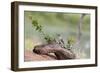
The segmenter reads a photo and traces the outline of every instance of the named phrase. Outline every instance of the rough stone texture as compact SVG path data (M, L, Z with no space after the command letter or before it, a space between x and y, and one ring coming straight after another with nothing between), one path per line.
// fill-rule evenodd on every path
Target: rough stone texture
M66 49L59 46L59 44L43 44L45 45L40 45L34 46L36 47L32 50L34 51L25 50L25 58L24 56L25 60L26 61L39 61L52 60L64 60L71 59L75 59L76 57L72 50Z
M54 53L56 56L58 60L72 59L75 59L75 55L72 50L67 49L63 48L58 44L46 44L42 45L39 45L35 46L35 49L34 47L33 52L37 53L38 54L45 55L50 53Z

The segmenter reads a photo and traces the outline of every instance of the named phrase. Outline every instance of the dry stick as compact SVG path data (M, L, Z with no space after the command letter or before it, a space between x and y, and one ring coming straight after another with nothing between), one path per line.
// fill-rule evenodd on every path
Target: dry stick
M74 59L75 57L75 55L71 50L65 49L59 46L59 44L47 44L43 45L39 45L35 46L35 49L34 47L33 52L37 53L38 54L45 54L45 55L50 53L54 53L56 56L58 60L70 59Z
M77 41L76 48L78 48L78 52L79 50L78 57L80 55L82 48L81 50L82 46L81 48L82 36L82 30L83 20L86 14L80 14L80 18L78 24L78 28Z

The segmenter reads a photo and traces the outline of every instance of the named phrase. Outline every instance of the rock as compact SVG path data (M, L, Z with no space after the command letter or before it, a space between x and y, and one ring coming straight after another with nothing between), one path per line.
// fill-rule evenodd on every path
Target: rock
M72 50L67 49L63 48L58 44L46 44L42 45L39 45L35 46L34 50L33 48L33 53L36 53L40 55L45 55L50 53L54 53L56 56L58 60L72 59L75 59L75 55Z
M25 52L24 59L25 57L24 61L39 61L52 60L57 60L56 56L53 54L40 55L32 52L33 51L25 50Z

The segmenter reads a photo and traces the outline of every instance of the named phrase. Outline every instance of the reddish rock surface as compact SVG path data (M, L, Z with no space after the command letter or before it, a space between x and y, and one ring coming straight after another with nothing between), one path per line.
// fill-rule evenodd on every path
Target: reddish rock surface
M51 54L47 55L49 54L45 55L41 55L31 52L33 51L25 50L24 60L27 61L38 61L51 60L56 60L56 56L52 54Z

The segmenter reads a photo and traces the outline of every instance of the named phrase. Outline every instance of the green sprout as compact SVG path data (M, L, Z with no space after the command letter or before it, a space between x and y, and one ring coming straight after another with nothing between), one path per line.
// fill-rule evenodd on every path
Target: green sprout
M67 41L67 47L68 49L72 49L72 47L75 42L75 38L73 37L69 37Z
M48 44L49 43L54 42L56 40L54 38L47 34L43 31L43 26L39 25L38 21L36 20L32 20L32 25L35 29L37 31L44 36L44 38Z

